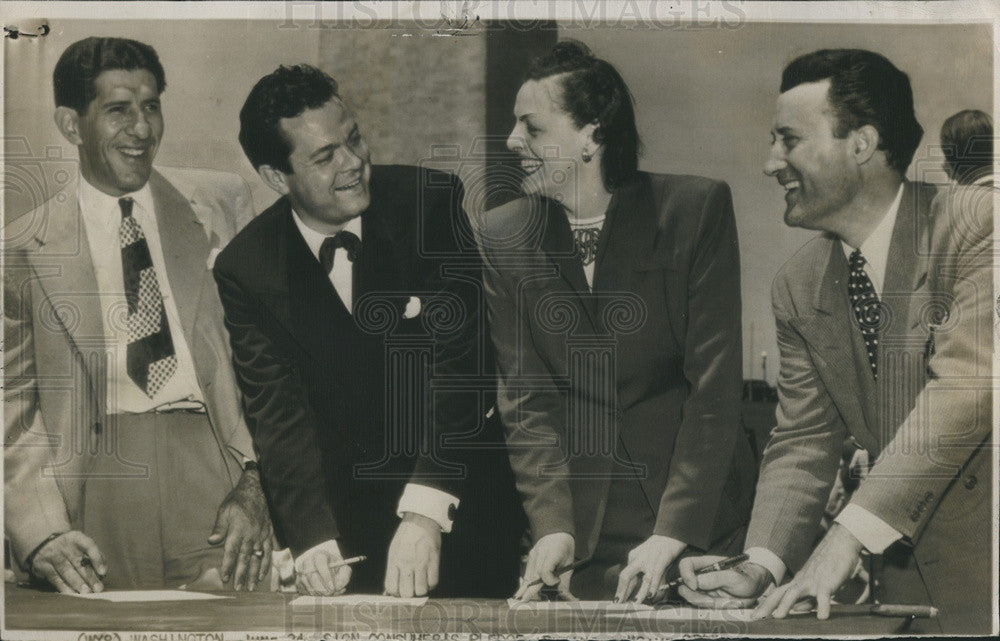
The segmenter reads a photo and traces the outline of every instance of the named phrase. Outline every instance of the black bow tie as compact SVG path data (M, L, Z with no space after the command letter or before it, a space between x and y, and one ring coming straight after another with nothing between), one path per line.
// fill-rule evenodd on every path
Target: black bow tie
M354 233L347 231L342 231L334 236L325 238L320 248L319 255L319 260L325 271L328 275L332 271L334 263L334 258L336 249L343 248L347 251L348 260L353 263L357 261L361 251L361 241Z

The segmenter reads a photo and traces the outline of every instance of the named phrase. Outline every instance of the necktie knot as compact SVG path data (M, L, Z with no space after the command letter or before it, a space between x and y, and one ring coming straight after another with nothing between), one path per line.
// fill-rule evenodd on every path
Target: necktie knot
M863 270L867 262L863 255L861 253L860 249L856 249L850 254L849 265L852 272Z
M357 261L361 250L361 240L354 233L347 231L342 231L334 236L326 237L320 247L319 258L324 270L328 274L332 271L336 249L342 248L346 250L348 260L353 263Z
M132 198L126 197L118 200L119 205L123 219L128 218L132 216L134 201Z

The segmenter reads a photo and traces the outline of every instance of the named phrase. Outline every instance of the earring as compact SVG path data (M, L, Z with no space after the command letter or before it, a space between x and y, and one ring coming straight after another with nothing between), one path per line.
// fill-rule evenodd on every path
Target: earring
M582 158L585 163L589 163L592 159L592 154L585 150L582 153Z

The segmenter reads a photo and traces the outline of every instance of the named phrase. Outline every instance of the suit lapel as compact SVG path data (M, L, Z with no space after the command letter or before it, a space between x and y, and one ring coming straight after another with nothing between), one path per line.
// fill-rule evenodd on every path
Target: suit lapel
M197 309L204 280L208 273L206 261L209 253L209 242L205 228L198 220L188 200L158 173L154 171L150 178L150 184L165 267L169 279L170 293L174 299L188 345L193 346L193 334Z
M642 269L653 255L657 234L656 205L647 175L642 174L635 181L615 192L610 204L601 234L596 258L593 290L595 294L620 291L636 292L636 268ZM597 321L600 331L606 330L603 326L604 308L616 298L605 295L597 295L595 305Z
M911 409L918 389L923 386L923 379L914 368L922 364L926 336L920 325L920 309L928 299L913 295L926 283L929 252L929 222L924 214L932 197L916 184L906 183L890 241L886 274L883 287L882 302L888 312L888 323L882 332L878 352L879 365L878 398L882 400L878 433L884 446ZM902 380L920 382L918 386L901 384Z
M43 228L35 235L36 247L28 253L28 259L35 271L51 305L57 310L56 317L78 349L87 342L104 341L104 332L100 299L92 293L99 293L90 246L79 207L78 182L73 180L60 194L66 197L61 201L55 196L46 205L48 211ZM63 315L60 311L68 303L77 311L72 315Z
M569 290L575 294L579 305L583 309L592 331L596 326L596 311L593 297L590 293L581 261L576 255L571 229L565 214L560 207L546 198L546 218L542 247L549 261L556 266L559 276Z
M318 261L311 251L295 225L290 208L286 204L285 245L287 249L286 261L287 269L286 280L288 295L283 311L286 322L299 342L309 353L322 353L332 348L329 339L337 330L353 323L352 318Z
M406 258L416 253L403 246L406 242L420 242L415 238L406 238L403 218L412 214L415 219L420 213L408 211L413 207L412 201L408 204L400 203L382 188L381 172L373 174L372 203L362 216L362 250L360 259L354 267L355 302L364 294L379 292L385 293L398 291L408 282ZM398 208L407 207L406 212Z
M861 337L847 299L847 285L848 267L839 241L831 238L829 251L825 260L818 264L820 285L813 302L816 315L793 318L791 322L803 337L813 354L818 372L853 435L867 449L874 451L875 442L870 427L876 425L876 391Z

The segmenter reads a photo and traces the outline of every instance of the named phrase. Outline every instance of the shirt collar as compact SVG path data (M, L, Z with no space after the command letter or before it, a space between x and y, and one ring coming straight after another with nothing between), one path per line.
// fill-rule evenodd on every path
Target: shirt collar
M82 216L103 226L108 230L117 229L120 224L122 216L119 202L120 198L130 198L134 200L133 216L153 215L154 211L152 195L148 181L144 186L137 191L125 194L118 197L107 194L96 188L81 175L78 196Z
M893 201L879 223L869 236L862 242L859 248L866 262L865 270L877 291L881 292L888 261L889 248L905 184L901 184ZM850 256L854 249L846 243L841 241L842 247L846 257Z
M292 211L292 217L299 231L313 255L318 259L321 245L328 236L311 228L310 228L293 208ZM360 239L362 235L362 222L360 216L356 216L349 221L340 231L348 231L354 234Z

